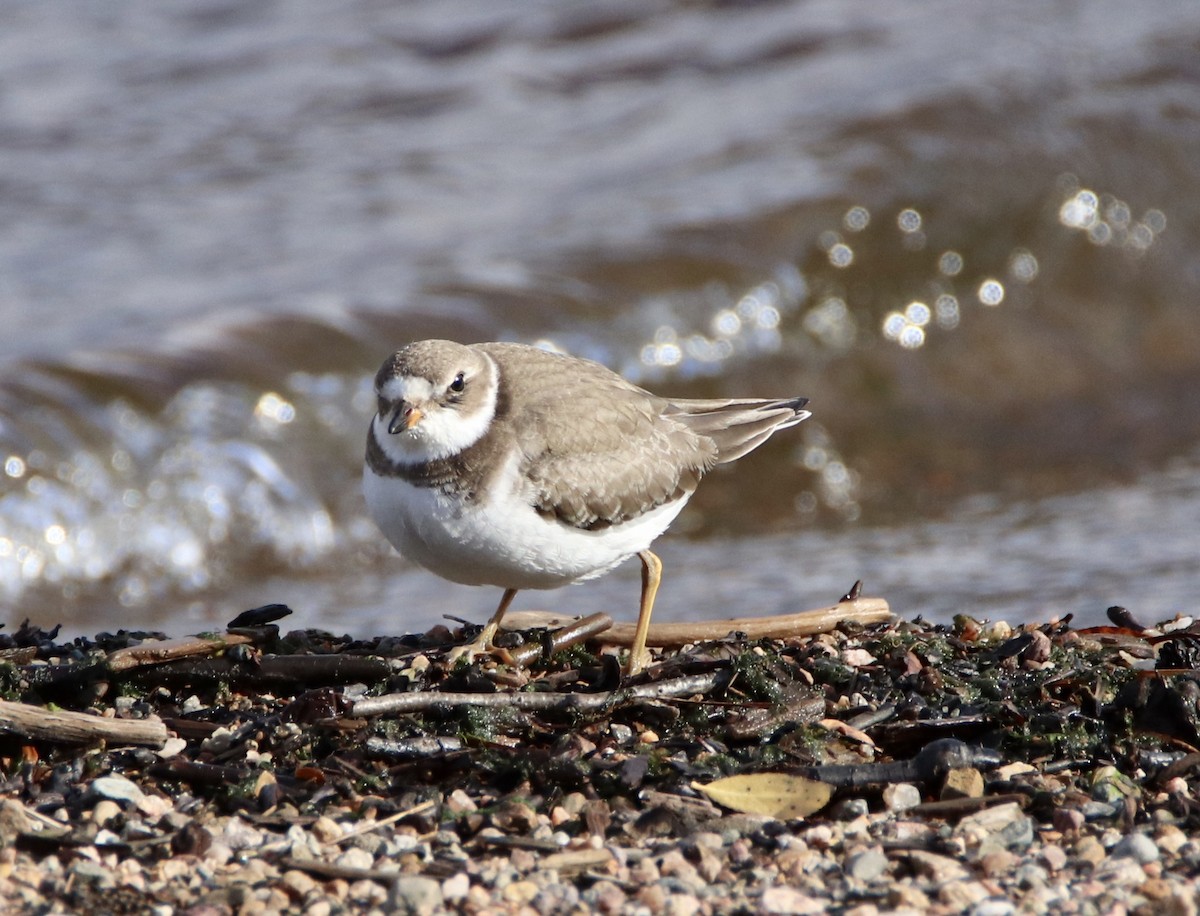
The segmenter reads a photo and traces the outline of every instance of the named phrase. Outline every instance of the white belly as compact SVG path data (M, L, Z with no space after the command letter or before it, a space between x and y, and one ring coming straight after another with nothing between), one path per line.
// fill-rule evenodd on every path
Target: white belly
M595 531L585 531L539 516L527 502L516 497L510 481L500 477L490 499L468 506L433 489L416 487L398 478L379 477L368 468L364 471L364 492L369 510L383 533L402 555L444 578L459 583L521 589L553 588L601 575L650 545L670 524L688 501L685 497L622 524Z

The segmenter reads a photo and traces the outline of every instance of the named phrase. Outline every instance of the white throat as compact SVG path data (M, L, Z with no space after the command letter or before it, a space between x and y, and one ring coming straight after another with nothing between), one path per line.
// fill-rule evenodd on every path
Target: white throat
M424 415L412 429L393 434L388 432L389 417L376 415L372 422L375 438L388 458L399 464L416 464L448 458L461 452L475 443L486 433L495 414L499 380L497 367L490 356L486 356L487 375L476 380L476 384L484 386L484 399L472 412L465 412L452 406L441 406L432 400L432 387L423 379L402 379L389 381L382 392L386 397L402 397L419 406Z

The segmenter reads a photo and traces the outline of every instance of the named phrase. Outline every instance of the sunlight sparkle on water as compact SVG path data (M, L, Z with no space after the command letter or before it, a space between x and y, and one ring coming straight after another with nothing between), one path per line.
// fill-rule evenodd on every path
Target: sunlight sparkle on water
M941 294L935 301L934 307L937 323L939 327L949 330L957 327L960 321L961 316L958 298L951 294Z
M843 219L843 225L848 231L855 232L864 230L870 224L870 212L866 207L860 206L854 206L848 210Z
M831 247L828 252L828 257L831 265L837 268L844 268L849 266L853 263L854 257L853 251L846 243L839 242Z
M1005 292L1003 285L1000 281L990 278L983 281L980 286L978 292L978 297L980 302L985 305L992 306L997 306L1004 300Z
M940 256L938 264L940 272L946 276L956 276L963 270L964 264L963 258L958 252L950 250L945 252Z
M1011 254L1008 266L1009 273L1015 280L1026 283L1032 282L1038 274L1039 266L1036 256L1026 249L1016 249Z

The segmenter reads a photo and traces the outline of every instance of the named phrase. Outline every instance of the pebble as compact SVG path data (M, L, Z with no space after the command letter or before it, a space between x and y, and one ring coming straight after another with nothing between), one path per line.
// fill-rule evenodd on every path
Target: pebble
M982 774L977 768L952 768L946 775L940 795L941 800L950 800L962 798L981 798L984 792L984 782Z
M1142 833L1132 833L1121 839L1113 848L1110 854L1114 857L1128 857L1143 865L1157 861L1160 857L1160 851L1153 839Z
M105 776L94 779L88 789L88 796L103 798L119 802L127 802L135 805L143 798L145 793L133 782L123 776Z
M97 803L92 812L92 818L93 822L100 826L104 826L108 824L121 813L121 806L114 801L106 798Z
M776 886L765 889L760 898L758 912L764 914L790 914L790 916L805 916L822 913L826 910L826 905L821 901L805 894L795 888L786 886Z
M406 875L398 878L392 883L388 897L389 909L395 912L407 914L411 916L430 916L442 909L444 902L444 892L441 884L434 879L422 876Z
M1073 808L1055 808L1052 817L1052 824L1054 829L1062 833L1075 833L1083 829L1086 822L1086 816L1080 811Z
M845 868L847 875L857 881L865 883L873 881L882 876L887 872L889 865L889 859L877 846L848 856Z
M1074 858L1080 862L1092 865L1097 865L1105 860L1108 854L1101 842L1093 836L1088 835L1081 838L1074 846L1072 852Z
M922 800L921 792L916 786L910 783L894 783L885 787L882 793L883 802L888 811L899 813L912 808L920 804Z
M869 813L869 804L865 798L852 797L840 800L829 809L830 817L840 821L850 821L864 816Z
M447 878L442 882L441 889L444 900L448 903L453 904L462 900L466 897L471 885L469 875L464 871Z

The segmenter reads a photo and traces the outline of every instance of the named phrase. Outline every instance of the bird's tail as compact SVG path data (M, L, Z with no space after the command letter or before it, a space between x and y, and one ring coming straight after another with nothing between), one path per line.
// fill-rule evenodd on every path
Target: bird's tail
M807 398L799 398L770 400L756 399L689 399L672 401L666 413L692 430L713 440L718 448L716 463L720 464L736 460L764 443L774 432L797 424L812 414L803 407L809 402Z

